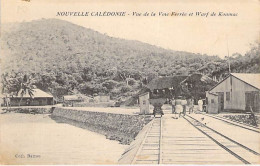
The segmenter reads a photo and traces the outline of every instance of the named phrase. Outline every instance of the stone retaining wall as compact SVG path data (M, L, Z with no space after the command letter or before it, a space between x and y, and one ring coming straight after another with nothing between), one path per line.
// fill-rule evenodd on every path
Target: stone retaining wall
M134 115L116 114L100 112L84 111L69 109L59 108L55 108L51 116L55 121L63 123L67 123L72 125L90 130L104 135L108 138L113 140L117 140L123 144L130 144L134 139L142 128L152 119L151 116L139 115Z

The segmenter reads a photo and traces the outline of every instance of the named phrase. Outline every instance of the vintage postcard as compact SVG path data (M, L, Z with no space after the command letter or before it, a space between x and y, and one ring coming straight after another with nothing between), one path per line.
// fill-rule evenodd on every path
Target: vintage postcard
M260 14L260 0L127 0L96 0L1 0L0 93L0 165L137 165L141 164L202 165L229 165L260 164Z

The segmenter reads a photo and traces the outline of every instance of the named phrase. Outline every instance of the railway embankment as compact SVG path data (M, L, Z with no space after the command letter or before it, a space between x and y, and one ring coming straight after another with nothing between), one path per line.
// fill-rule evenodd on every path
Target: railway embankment
M59 123L65 123L69 124L92 131L99 133L106 136L109 139L118 141L122 144L130 144L147 123L148 123L152 120L151 116L137 115L138 114L133 115L116 113L110 113L94 111L78 110L66 108L55 108L51 116L52 119Z

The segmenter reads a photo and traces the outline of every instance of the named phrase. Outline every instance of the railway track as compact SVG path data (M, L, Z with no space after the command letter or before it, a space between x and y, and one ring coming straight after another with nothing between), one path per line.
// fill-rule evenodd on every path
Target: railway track
M170 117L154 118L141 143L131 163L132 164L244 164L258 164L260 159L260 154L257 152L235 141L207 126L187 114L185 117L177 120ZM180 126L175 128L174 125Z
M245 146L226 136L207 126L190 116L188 115L187 114L184 118L193 126L212 140L221 147L234 156L245 164L259 164L260 154L257 152Z
M249 125L236 121L234 121L220 117L219 117L216 115L203 114L203 115L219 120L233 125L249 130L253 131L257 133L260 133L259 127L254 127L256 126Z
M161 128L162 124L161 118L154 118L152 123L145 136L142 143L137 152L131 164L160 164L161 158L161 144L162 136L161 132L162 132Z

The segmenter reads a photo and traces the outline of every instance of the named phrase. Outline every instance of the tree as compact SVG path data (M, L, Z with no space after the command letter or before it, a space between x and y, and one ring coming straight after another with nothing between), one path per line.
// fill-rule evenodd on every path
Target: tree
M112 80L108 80L104 82L103 81L102 86L108 88L106 89L111 90L119 83L116 81Z
M32 98L34 94L33 95L34 91L34 87L33 85L34 81L33 79L29 77L25 74L23 78L21 84L20 82L20 87L18 93L17 91L18 95L21 95L21 98L19 104L19 108L20 106L20 105L24 95L26 95L28 93L31 98Z

